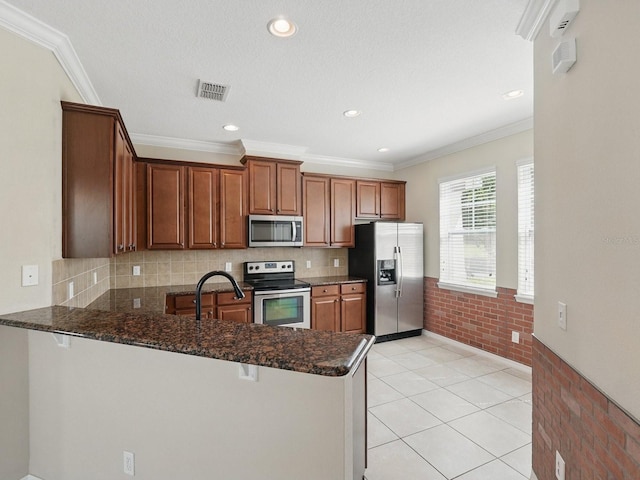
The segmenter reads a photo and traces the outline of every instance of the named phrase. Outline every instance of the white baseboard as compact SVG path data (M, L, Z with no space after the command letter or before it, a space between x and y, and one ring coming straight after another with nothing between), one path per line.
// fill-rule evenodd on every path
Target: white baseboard
M500 361L508 365L512 368L531 374L532 368L525 365L506 358L483 350L457 341L436 333L424 329L422 335L433 338L437 340L457 347L470 352L490 358L497 361ZM536 478L531 480L537 480Z

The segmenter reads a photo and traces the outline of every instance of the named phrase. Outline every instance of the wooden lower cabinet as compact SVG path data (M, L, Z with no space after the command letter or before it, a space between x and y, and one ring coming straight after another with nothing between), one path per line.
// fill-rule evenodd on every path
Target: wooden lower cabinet
M366 325L366 288L365 283L346 283L312 287L311 298L311 329L318 330L340 332L365 333Z
M240 323L253 323L252 300L252 292L245 291L245 296L242 300L237 300L233 292L229 292L219 293L217 297L217 318L223 320L234 321Z
M165 310L167 314L181 315L195 318L196 311L195 304L195 294L188 294L174 295L168 294L166 297L165 306ZM208 293L202 295L202 304L201 317L210 319L215 318L216 306L216 293Z

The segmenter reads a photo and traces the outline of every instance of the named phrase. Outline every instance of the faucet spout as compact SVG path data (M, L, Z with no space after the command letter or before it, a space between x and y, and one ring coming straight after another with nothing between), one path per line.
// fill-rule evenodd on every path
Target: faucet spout
M201 318L202 289L206 281L210 278L214 276L222 276L228 279L231 283L235 294L237 299L241 299L245 297L245 296L242 290L235 279L231 275L226 272L222 271L211 271L203 276L198 282L196 289L195 299L196 305L196 320L200 320Z

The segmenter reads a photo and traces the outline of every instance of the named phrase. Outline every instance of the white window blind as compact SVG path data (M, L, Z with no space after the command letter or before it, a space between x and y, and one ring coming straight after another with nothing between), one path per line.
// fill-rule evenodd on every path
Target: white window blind
M439 197L440 201L440 282L453 285L478 289L495 290L496 280L496 179L495 170L440 183Z
M518 191L518 295L529 296L533 296L534 292L534 166L533 161L518 165L517 171Z

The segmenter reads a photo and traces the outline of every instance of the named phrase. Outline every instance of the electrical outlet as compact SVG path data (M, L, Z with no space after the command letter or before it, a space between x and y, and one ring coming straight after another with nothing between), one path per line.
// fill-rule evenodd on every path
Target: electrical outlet
M311 262L312 261L308 260L306 262L306 268L311 268Z
M135 457L133 452L123 451L123 467L124 473L131 476L135 476Z
M562 302L558 302L558 326L562 329L566 331L567 329L567 306L566 304Z
M39 274L38 265L22 265L22 286L33 286L38 285L39 279Z
M565 462L558 451L556 451L555 471L555 475L557 480L565 480Z
M93 272L93 283L95 286L98 282L98 276L97 272Z
M225 265L225 271L227 272L231 272L232 270L232 262L226 262Z
M72 299L74 296L74 282L72 281L68 283L68 299Z
M519 344L519 332L515 331L512 331L512 337L511 339L513 343Z
M333 260L333 265L334 267L338 267L340 266L339 259L338 260L337 258Z
M140 276L141 274L141 267L136 265L137 266L133 266L133 273L132 271L133 276Z

